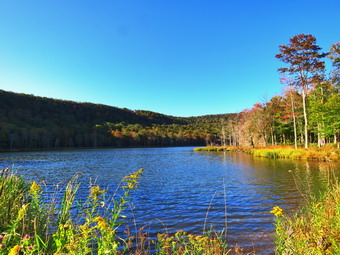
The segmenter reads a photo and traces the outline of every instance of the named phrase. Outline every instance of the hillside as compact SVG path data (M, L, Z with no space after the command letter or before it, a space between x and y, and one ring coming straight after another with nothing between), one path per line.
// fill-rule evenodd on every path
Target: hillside
M46 149L70 147L95 147L118 146L157 146L180 145L204 145L207 141L207 137L217 139L221 119L227 119L231 114L211 115L185 118L170 116L154 112L141 110L134 111L100 104L82 103L16 93L0 90L0 151L17 150Z

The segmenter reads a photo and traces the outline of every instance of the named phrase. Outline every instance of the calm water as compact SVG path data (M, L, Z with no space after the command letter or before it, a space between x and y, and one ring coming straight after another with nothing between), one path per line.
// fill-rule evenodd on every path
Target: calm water
M311 192L316 194L324 185L327 180L327 171L329 164L321 162L313 162L256 158L242 153L221 153L195 152L189 147L179 148L148 148L93 150L84 150L53 152L6 153L0 154L0 167L4 168L13 164L17 172L32 180L46 180L47 190L52 190L52 185L62 181L68 181L75 172L82 172L80 180L83 184L79 194L86 198L90 181L97 177L96 182L102 187L114 191L122 177L141 168L145 170L140 183L140 188L134 193L133 202L135 207L133 211L138 227L146 226L151 236L158 232L166 232L173 233L181 229L194 234L201 234L207 214L206 226L220 230L225 227L225 210L227 210L227 218L228 240L230 244L237 244L250 250L255 247L257 254L268 254L272 252L274 227L273 222L274 218L269 213L273 206L279 205L286 211L292 211L304 202L300 192ZM339 164L333 164L339 177Z

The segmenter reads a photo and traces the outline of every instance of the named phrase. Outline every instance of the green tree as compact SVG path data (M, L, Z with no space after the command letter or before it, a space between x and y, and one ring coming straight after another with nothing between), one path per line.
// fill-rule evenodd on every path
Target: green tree
M279 46L280 53L275 56L283 62L290 66L278 69L282 73L288 73L294 77L294 85L298 87L301 90L303 106L304 118L305 147L308 148L308 122L306 102L309 88L313 80L317 77L320 72L324 71L325 65L324 61L320 60L326 55L318 52L322 49L316 44L316 38L312 35L299 34L291 38L289 44Z
M331 80L334 85L338 90L340 87L340 44L339 42L332 45L330 51L328 55L328 58L331 59L334 69L332 73L331 74Z

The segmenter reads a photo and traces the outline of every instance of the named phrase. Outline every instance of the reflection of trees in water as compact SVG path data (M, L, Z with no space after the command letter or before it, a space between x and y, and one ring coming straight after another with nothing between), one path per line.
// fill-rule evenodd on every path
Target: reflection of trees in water
M231 164L237 166L238 175L241 175L243 180L247 180L249 185L255 187L255 185L258 192L265 196L271 196L278 199L294 199L301 198L306 195L318 195L321 190L325 188L327 183L332 179L340 177L340 171L338 171L340 164L336 162L328 162L286 159L271 159L251 156L245 153L231 152L232 153L226 152L219 154L215 153L224 164Z

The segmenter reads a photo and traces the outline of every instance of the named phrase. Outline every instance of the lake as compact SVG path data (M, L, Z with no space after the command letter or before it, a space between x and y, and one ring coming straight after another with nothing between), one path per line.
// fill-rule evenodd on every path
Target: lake
M204 226L208 228L212 226L219 232L227 225L227 240L232 245L237 244L247 250L255 249L257 254L271 254L273 249L274 218L269 212L273 206L279 206L287 212L291 212L297 209L304 201L302 194L309 193L317 194L319 190L323 188L327 180L330 163L307 161L302 161L256 158L241 152L194 152L192 147L172 147L170 148L142 148L33 152L7 153L0 154L0 167L4 168L14 164L14 169L20 174L31 180L45 180L47 193L53 190L53 185L61 181L68 181L74 173L81 172L80 180L83 184L79 193L79 199L85 198L88 194L89 183L94 181L103 188L108 188L112 193L123 177L143 167L144 173L140 181L140 187L133 194L133 212L138 228L145 226L151 237L161 232L174 233L181 229L194 234L201 234ZM339 163L331 163L338 177ZM127 216L133 215L128 211ZM227 214L227 224L225 220Z

